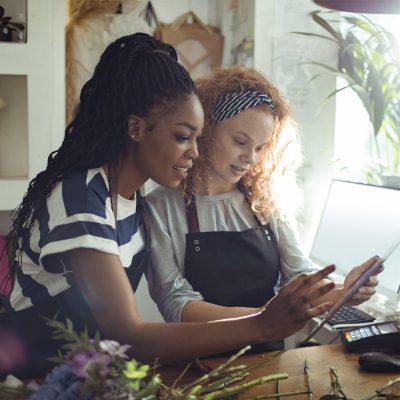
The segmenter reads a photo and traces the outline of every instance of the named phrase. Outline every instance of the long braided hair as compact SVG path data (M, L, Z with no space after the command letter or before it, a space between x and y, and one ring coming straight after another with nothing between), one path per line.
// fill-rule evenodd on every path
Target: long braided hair
M177 54L173 47L163 43L144 33L137 33L120 38L108 46L102 55L91 79L83 86L80 97L80 105L75 117L66 129L64 139L60 148L49 155L46 169L38 174L30 183L22 202L13 212L11 230L7 238L7 247L9 254L10 276L14 279L15 271L13 266L16 249L22 249L29 239L31 231L51 191L65 174L106 165L117 167L119 159L127 146L128 136L128 116L132 114L145 118L153 106L163 104L170 100L177 100L196 92L194 84L187 71L177 61Z

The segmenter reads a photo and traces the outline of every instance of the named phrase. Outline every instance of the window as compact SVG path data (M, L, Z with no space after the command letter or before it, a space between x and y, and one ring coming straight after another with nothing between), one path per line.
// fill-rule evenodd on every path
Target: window
M344 90L336 94L335 148L334 152L336 161L335 170L335 176L343 179L367 183L381 183L371 181L372 177L368 173L371 169L378 159L375 143L372 142L370 133L370 125L368 115L357 95L351 90ZM370 15L369 18L391 32L400 40L400 15ZM380 159L389 160L394 158L392 147L384 145L385 139L378 136L381 150ZM337 89L345 86L345 81L341 79L337 79ZM393 171L399 173L400 171Z

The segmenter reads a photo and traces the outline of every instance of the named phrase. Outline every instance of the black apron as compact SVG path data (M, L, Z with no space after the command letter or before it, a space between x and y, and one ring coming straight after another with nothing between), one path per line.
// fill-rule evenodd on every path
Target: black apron
M186 278L195 290L201 293L205 301L215 304L230 307L251 307L258 308L263 306L275 295L274 288L279 278L280 266L280 258L276 238L268 223L264 223L257 218L257 227L238 232L223 231L215 232L200 232L196 204L194 198L186 208L189 232L186 236L186 247L184 271ZM250 353L256 353L283 349L284 345L284 340L253 345Z

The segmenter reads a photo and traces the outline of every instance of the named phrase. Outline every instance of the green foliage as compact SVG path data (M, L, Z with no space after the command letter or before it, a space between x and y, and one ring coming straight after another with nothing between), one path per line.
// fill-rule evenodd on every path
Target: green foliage
M310 14L314 22L324 29L327 35L302 32L295 33L324 39L336 44L338 49L338 60L336 68L316 61L308 63L321 67L328 73L344 79L348 85L344 89L350 88L357 94L369 116L375 153L379 160L375 165L375 171L398 173L400 166L400 49L395 36L362 14L356 14L349 16L339 16L335 13L329 12L315 11ZM382 145L389 149L391 162L382 162ZM328 94L328 98L334 96L343 88ZM323 74L318 74L313 77L314 79Z
M188 365L171 387L162 381L157 365L151 366L128 358L126 352L130 346L122 345L115 341L101 339L99 333L92 339L86 330L80 333L76 332L71 321L67 319L64 323L56 320L57 316L53 319L45 319L48 325L54 329L53 337L67 342L63 347L65 354L60 353L53 361L68 365L71 373L80 381L79 393L82 398L96 400L118 400L122 399L143 400L197 400L236 399L239 394L254 386L269 382L288 378L288 374L282 373L259 377L249 381L244 381L249 375L251 371L270 362L283 352L278 352L266 357L262 361L250 366L242 365L232 365L240 356L250 349L250 346L245 347L216 368L208 372L199 378L181 385L182 378L192 365ZM18 399L22 395L28 395L34 393L21 384L16 390L0 383L0 398ZM60 385L59 381L53 377L52 384Z
M245 347L214 369L210 369L200 377L182 384L181 380L194 363L189 363L172 385L163 383L157 366L150 366L128 358L125 353L129 347L112 340L102 340L98 334L92 340L85 331L79 334L75 332L71 321L62 322L47 319L49 325L54 328L55 336L68 342L69 352L61 359L65 365L57 368L64 368L63 375L54 376L54 370L49 374L54 377L48 385L55 386L42 397L38 397L41 388L33 389L23 383L10 375L5 382L0 382L0 398L6 400L21 400L32 394L38 398L45 398L49 400L80 398L95 400L120 400L124 399L137 400L235 400L248 389L269 382L277 382L288 378L287 373L277 373L246 380L252 371L268 364L285 352L285 350L263 355L261 361L248 366L243 364L236 365L238 358L250 349L250 345ZM313 395L308 363L305 359L304 366L305 387L301 386L299 390L262 395L252 398L257 400L306 396L310 400ZM336 370L330 367L332 392L320 398L349 399L345 395ZM65 387L60 391L61 382L71 381L65 377L65 366L68 374L73 374L81 385L75 397L64 397L63 393L69 388ZM362 400L374 400L382 397L385 391L400 384L400 376L376 391ZM82 363L82 356L86 357L84 367ZM46 386L45 381L42 386Z

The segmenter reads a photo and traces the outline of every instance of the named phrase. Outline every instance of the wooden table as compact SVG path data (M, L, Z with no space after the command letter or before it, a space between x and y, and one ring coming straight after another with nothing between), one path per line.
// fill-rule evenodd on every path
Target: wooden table
M330 367L335 369L339 377L339 381L346 395L353 400L360 400L373 393L377 389L383 387L389 380L397 378L399 374L381 373L370 373L362 371L358 364L358 354L346 353L341 345L325 345L288 350L270 363L259 368L251 373L250 379L279 372L289 374L289 379L279 381L279 393L305 390L304 361L307 359L311 385L315 400L330 392L331 388ZM262 396L276 392L276 382L271 382L251 389L243 394L239 399L252 399L257 396ZM237 363L249 365L256 363L268 356L267 352L265 355L257 355L241 356ZM202 365L214 368L222 363L224 359L214 358L201 361ZM307 395L291 396L287 399L308 399ZM162 377L167 380L174 369L169 369ZM389 392L400 395L400 385ZM286 398L281 396L281 400Z

